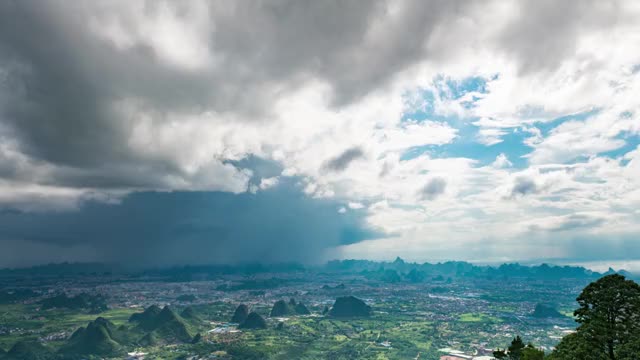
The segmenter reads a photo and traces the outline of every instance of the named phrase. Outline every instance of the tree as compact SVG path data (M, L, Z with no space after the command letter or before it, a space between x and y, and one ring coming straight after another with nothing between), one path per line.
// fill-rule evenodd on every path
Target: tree
M596 349L583 337L578 332L565 336L550 355L547 360L573 360L577 359L588 360L609 360L605 353Z
M511 344L508 348L508 351L509 359L514 360L520 360L522 355L522 351L525 347L524 343L520 337L521 336L516 336L516 338L512 340Z
M497 350L493 352L493 356L497 359L522 360L539 360L535 357L524 357L524 350L527 350L528 356L535 356L534 351L539 351L530 344L525 348L524 343L520 336L516 336L512 341L508 348L504 350L497 349ZM541 353L544 355L544 352Z
M536 348L530 343L523 349L522 348L522 353L521 360L543 360L544 358L544 351Z
M636 334L635 339L622 345L619 350L617 354L619 360L633 360L638 358L638 354L640 354L640 334Z
M628 343L634 340L640 331L640 285L630 280L626 280L624 276L617 274L613 274L604 277L590 284L585 288L577 299L580 307L574 312L577 321L580 325L577 331L589 344L596 351L603 352L611 360L617 360L616 352Z
M502 350L498 348L497 350L493 351L493 356L497 359L502 360L500 359L505 359L509 358L507 356L506 349L504 350Z

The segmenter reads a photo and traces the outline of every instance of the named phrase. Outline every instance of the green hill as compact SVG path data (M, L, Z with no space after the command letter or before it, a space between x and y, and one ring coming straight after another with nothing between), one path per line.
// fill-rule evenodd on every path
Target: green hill
M44 360L53 359L53 353L51 349L40 343L35 341L20 341L15 343L11 349L4 355L3 359L12 360Z
M272 317L277 317L286 316L294 313L289 304L283 300L279 300L275 302L270 313L271 318Z
M158 315L161 311L159 307L155 305L151 305L141 313L137 313L133 314L129 317L129 322L133 322L139 324L137 325L143 329L149 330L153 328L155 324L155 320Z
M180 316L184 319L195 322L199 322L202 321L202 320L191 306L190 306L186 308L180 313Z
M353 296L347 296L343 297L338 297L335 302L333 306L329 312L329 315L333 317L366 317L371 315L371 308L363 301Z
M154 328L151 330L161 335L164 339L188 342L193 338L188 329L188 325L185 320L167 306L165 306L156 318Z
M310 314L310 312L306 306L302 303L300 302L296 304L295 308L295 312L300 315L306 315Z
M251 312L248 316L246 320L242 323L239 326L240 329L265 329L267 328L267 324L265 320L262 316L255 312Z
M145 334L138 342L139 345L144 346L154 346L158 344L159 342L155 333L152 332Z
M541 304L537 304L532 314L533 317L538 318L561 318L565 317L565 316L552 307L545 305Z
M133 314L128 321L137 323L137 328L147 332L154 332L156 336L168 341L176 341L187 342L191 341L192 337L188 322L179 315L174 312L170 307L166 306L158 312L158 306L151 306L142 313L138 314Z
M306 306L302 303L298 303L294 298L291 298L288 303L283 300L276 301L273 306L270 315L272 317L278 317L294 315L306 315L311 313Z
M89 323L86 327L76 330L65 345L61 346L60 353L65 354L94 355L109 356L115 356L123 353L123 343L127 342L128 338L126 333L119 329L111 322L101 317Z
M236 309L231 319L231 322L240 324L244 322L247 318L248 316L249 310L248 306L244 304L240 304Z

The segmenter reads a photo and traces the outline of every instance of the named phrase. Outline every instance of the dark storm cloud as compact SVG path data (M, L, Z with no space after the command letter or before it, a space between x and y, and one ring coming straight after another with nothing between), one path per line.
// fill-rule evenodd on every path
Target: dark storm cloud
M425 199L432 200L443 194L446 189L446 185L447 185L446 181L442 178L437 177L430 180L423 188L420 193L422 198Z
M91 22L114 18L126 31L141 21L128 2L81 2L25 0L0 2L0 71L5 74L0 89L0 134L15 139L20 150L35 159L63 167L62 172L48 181L68 186L85 186L157 189L158 184L152 180L159 173L181 173L174 161L165 156L138 153L128 144L136 122L114 111L113 104L133 99L144 108L157 114L153 121L161 122L164 112L203 111L237 114L239 118L263 118L282 89L294 89L307 79L321 79L333 88L333 104L344 105L382 87L399 72L420 61L441 57L448 49L429 49L427 45L436 30L452 26L458 18L477 14L479 3L452 1L324 1L212 2L207 4L210 25L208 51L215 56L215 66L195 70L168 65L150 43L143 42L127 48L118 47L115 43L98 37ZM526 68L547 66L546 61L556 62L570 50L580 26L604 26L617 17L616 6L593 2L529 2L514 4L518 15L499 40L499 47L517 56ZM190 4L186 2L147 2L142 15L149 17L164 8L182 18Z
M2 198L0 206L47 213L0 212L0 239L5 245L1 259L20 259L39 251L36 261L86 259L150 263L312 259L322 250L335 244L356 242L372 234L352 214L336 214L336 204L322 200L309 200L299 193L276 192L236 195L225 193L140 193L124 197L121 204L105 204L106 194L89 194L87 198L102 201L85 203L73 192L92 191L118 195L134 191L189 189L211 189L211 184L201 179L223 179L213 185L215 190L240 191L264 177L278 174L244 153L230 161L219 154L211 154L210 159L221 159L208 173L190 178L182 163L192 158L187 145L164 148L152 141L144 151L131 145L140 118L121 112L123 103L150 115L153 127L173 119L167 114L220 114L214 121L267 121L279 96L314 80L329 87L332 107L340 108L384 87L400 72L422 61L446 61L449 48L432 48L434 34L443 33L459 19L474 19L484 2L440 0L428 1L302 1L298 0L207 2L206 49L213 58L208 66L190 68L169 63L148 39L137 40L125 47L98 36L91 23L103 29L103 20L115 19L127 32L147 17L165 10L183 19L190 2L68 1L0 0L0 146L0 174L0 185L25 186L29 191ZM616 10L598 3L562 3L557 17L552 6L533 2L523 3L520 17L510 24L496 46L520 59L523 69L535 70L557 64L572 48L577 32L583 25L606 26ZM341 172L365 153L356 146L327 161L326 169ZM425 186L425 196L435 198L446 189L444 180ZM514 185L513 194L526 194L536 190L534 182ZM63 187L62 192L32 191L31 186ZM132 11L136 4L143 4L142 15ZM571 16L571 6L579 7L577 19ZM56 209L68 210L80 206L76 212L49 212ZM597 22L594 16L602 12L605 19Z
M351 163L359 159L364 158L365 155L363 151L360 147L353 147L346 150L339 155L327 161L324 166L327 170L334 171L342 171L346 169Z
M28 251L48 249L57 260L90 260L142 265L295 261L303 263L317 261L326 247L357 242L377 235L362 225L362 219L356 214L338 214L336 202L308 199L302 192L292 192L280 186L279 190L239 195L217 192L136 193L125 198L121 204L86 203L79 212L33 213L7 212L0 213L0 244L12 243L11 248L2 250L11 255L15 266L19 259L26 262L35 256ZM0 261L8 261L4 255Z
M511 192L511 197L515 196L522 195L522 196L530 194L537 193L538 188L535 182L531 179L527 177L517 177Z
M275 100L274 89L293 88L304 79L317 78L327 81L333 89L335 104L345 104L382 86L398 72L425 56L424 45L437 25L458 13L462 7L451 1L402 2L393 18L389 14L391 5L384 1L323 2L311 1L294 1L209 3L209 23L213 23L208 51L216 56L216 65L199 69L187 69L168 65L148 42L122 49L110 41L98 37L90 22L113 17L126 29L140 21L126 3L39 1L26 0L0 2L0 69L6 78L0 86L0 137L16 139L16 147L31 158L58 167L47 180L51 185L92 187L157 189L167 187L161 180L163 173L181 175L179 167L171 157L137 152L129 143L136 122L114 110L114 104L132 99L144 109L154 111L154 122L161 122L165 112L198 111L211 110L259 119ZM148 2L142 16L149 16L165 8L181 17L190 3ZM373 37L369 36L373 26L382 26Z
M574 54L578 45L576 40L580 34L592 29L606 29L611 25L627 22L631 23L637 20L623 12L620 1L576 0L559 1L549 0L525 0L518 3L516 7L516 12L511 21L501 33L498 42L498 49L514 55L519 61L521 72L531 72L556 69L566 57Z

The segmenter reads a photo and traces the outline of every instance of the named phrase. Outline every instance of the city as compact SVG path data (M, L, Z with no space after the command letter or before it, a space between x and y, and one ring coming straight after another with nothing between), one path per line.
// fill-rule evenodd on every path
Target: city
M464 263L419 264L406 262L399 258L392 262L382 263L366 261L333 262L314 269L291 265L279 268L259 267L189 267L141 272L97 272L104 270L61 265L59 274L51 276L57 266L51 266L44 272L33 271L28 277L16 270L1 272L3 281L11 286L3 290L0 323L5 324L0 329L0 349L8 350L18 342L38 340L52 353L57 349L64 349L68 338L79 328L100 317L118 326L132 326L131 317L153 307L159 309L166 306L187 324L188 338L175 338L160 331L155 342L145 343L138 338L105 354L87 352L83 355L120 356L126 353L133 358L205 359L235 357L233 352L253 351L256 358L268 357L277 359L326 357L339 359L354 356L381 359L492 359L493 350L506 347L515 336L520 336L548 354L563 336L574 332L576 325L573 316L577 296L585 285L603 275L582 268L570 267L505 265L495 268ZM329 314L336 299L353 295L371 307L371 315L344 319ZM267 326L265 330L241 329L232 320L233 311L241 304L265 318ZM304 304L309 314L292 311L273 317L272 309L278 300ZM83 297L82 305L73 305L81 302L72 300ZM21 293L27 284L30 292ZM143 338L143 333L128 336ZM192 338L197 335L198 341L192 344ZM53 306L51 299L60 299Z

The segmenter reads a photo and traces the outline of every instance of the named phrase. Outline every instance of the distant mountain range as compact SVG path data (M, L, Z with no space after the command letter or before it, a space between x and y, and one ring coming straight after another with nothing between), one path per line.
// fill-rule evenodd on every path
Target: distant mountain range
M553 279L572 278L592 280L611 273L619 273L628 277L637 279L638 275L622 270L609 269L606 273L599 273L580 266L560 266L545 264L530 266L517 263L507 263L497 266L477 265L462 261L451 261L435 263L413 263L397 258L394 262L385 262L366 260L333 260L321 266L307 267L296 263L273 264L213 265L181 266L140 270L131 270L121 266L96 263L66 263L42 265L28 268L0 269L0 277L7 276L53 277L80 276L110 277L114 276L149 277L160 277L172 281L180 281L203 280L223 274L248 274L315 271L331 273L358 273L367 277L387 282L420 282L430 279L469 277L474 278L520 278ZM277 287L277 283L237 285L227 290L232 290L248 288L264 288ZM277 282L277 278L270 281Z

